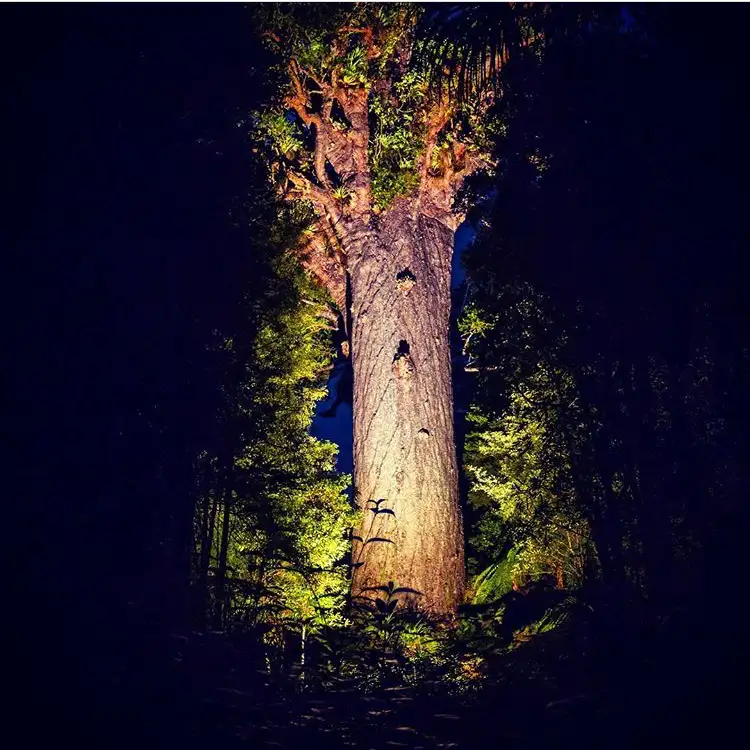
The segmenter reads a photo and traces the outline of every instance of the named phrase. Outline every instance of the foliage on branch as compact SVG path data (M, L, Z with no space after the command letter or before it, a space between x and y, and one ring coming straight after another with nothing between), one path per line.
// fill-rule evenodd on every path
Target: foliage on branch
M413 74L399 81L395 88L400 97L397 101L390 95L377 93L372 96L370 108L375 126L370 142L370 161L372 172L373 204L380 210L386 209L397 198L409 194L418 187L420 180L417 168L418 160L425 148L424 139L426 125L423 114L418 111L415 106L425 94L425 84L419 75Z

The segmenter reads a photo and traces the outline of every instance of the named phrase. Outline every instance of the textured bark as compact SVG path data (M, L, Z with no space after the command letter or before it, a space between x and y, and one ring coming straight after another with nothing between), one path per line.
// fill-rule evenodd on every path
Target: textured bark
M347 249L350 272L354 398L354 483L356 500L363 513L353 544L353 597L386 598L380 587L393 586L410 590L395 593L400 602L436 615L453 611L462 598L464 585L463 532L459 507L449 343L450 278L454 222L412 211L418 204L405 200L385 214L376 225L357 233Z

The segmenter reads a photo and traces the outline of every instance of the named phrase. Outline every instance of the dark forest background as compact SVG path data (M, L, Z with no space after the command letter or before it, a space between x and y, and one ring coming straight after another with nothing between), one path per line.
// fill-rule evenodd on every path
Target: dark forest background
M14 382L6 422L14 518L5 529L11 541L6 614L17 655L11 691L33 701L44 724L90 736L116 725L139 737L122 697L139 695L134 714L167 711L155 698L164 688L149 672L163 656L165 637L189 623L195 455L217 436L213 331L238 325L230 300L263 296L272 273L253 229L243 219L261 176L237 122L263 99L264 58L242 6L157 6L3 7L3 165L10 348L6 359ZM578 478L637 469L643 493L586 507L596 540L616 635L604 652L617 654L617 667L648 650L636 625L624 627L634 588L682 613L656 646L668 678L657 684L678 703L710 706L709 737L727 733L745 687L744 550L747 526L748 311L745 284L747 145L743 117L744 66L739 15L726 6L658 6L648 16L655 47L648 60L624 72L600 49L534 83L549 95L506 137L519 154L538 129L561 169L559 181L539 192L525 162L509 159L497 178L501 198L490 221L503 232L480 232L465 262L477 280L502 276L505 297L476 282L472 297L483 310L500 314L508 330L486 337L473 352L480 372L472 386L487 414L502 411L516 388L538 375L540 362L578 371L590 406L611 426L580 448ZM683 567L666 548L677 516L689 527L679 539L699 552ZM128 687L101 692L113 664L128 664ZM561 407L538 380L543 413L559 426ZM630 691L653 695L648 670L627 677ZM574 130L590 111L596 124L592 136ZM83 729L75 707L86 704L93 726ZM532 357L519 330L535 330ZM632 539L624 553L607 533ZM498 562L483 548L476 565ZM507 310L524 310L520 329ZM546 117L565 126L544 131Z

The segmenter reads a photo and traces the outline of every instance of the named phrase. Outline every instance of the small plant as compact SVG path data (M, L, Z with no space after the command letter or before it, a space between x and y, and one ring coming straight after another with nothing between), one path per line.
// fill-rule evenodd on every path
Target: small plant
M364 85L367 81L367 76L368 60L366 50L361 46L357 44L344 58L340 75L341 81L346 85L351 86Z
M302 141L295 122L284 112L279 110L265 111L257 117L255 133L256 139L264 141L280 156L291 160L302 147Z
M343 202L348 202L351 197L351 191L344 185L339 185L333 189L332 193L334 198L338 201Z

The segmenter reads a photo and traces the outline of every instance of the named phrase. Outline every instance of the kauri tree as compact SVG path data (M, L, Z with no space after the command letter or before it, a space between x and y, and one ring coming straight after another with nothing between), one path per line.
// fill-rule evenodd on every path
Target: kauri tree
M442 29L413 5L354 4L343 6L263 6L259 14L264 37L279 55L280 96L275 105L257 116L257 134L272 163L277 186L286 199L308 202L312 218L302 262L329 291L340 312L352 360L354 389L354 488L362 519L354 536L352 596L375 601L386 588L400 590L399 601L434 614L451 613L462 598L464 584L463 533L458 498L457 466L453 420L449 323L451 263L454 233L462 217L455 200L467 177L487 166L492 120L487 117L495 96L494 75L508 56L511 43L530 49L536 43L524 9L509 7L505 38L484 54L421 31Z

